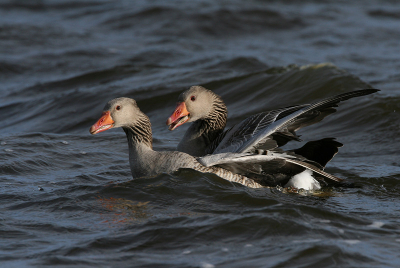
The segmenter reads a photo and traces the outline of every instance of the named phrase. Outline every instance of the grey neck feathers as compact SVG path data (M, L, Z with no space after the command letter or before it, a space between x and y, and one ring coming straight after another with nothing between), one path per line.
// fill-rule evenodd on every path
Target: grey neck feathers
M137 119L135 124L131 126L129 126L123 127L124 132L125 131L129 144L135 145L136 144L143 144L147 146L152 149L152 135L151 124L149 118L144 115Z

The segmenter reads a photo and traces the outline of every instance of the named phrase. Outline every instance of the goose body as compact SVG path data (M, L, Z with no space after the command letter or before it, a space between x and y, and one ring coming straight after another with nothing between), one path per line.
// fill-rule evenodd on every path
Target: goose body
M262 188L264 186L242 175L233 173L222 168L214 166L206 167L201 164L192 156L182 152L174 151L154 151L152 147L152 139L151 124L149 119L138 107L135 100L128 98L117 98L107 103L100 118L90 129L90 134L96 134L112 128L122 127L126 134L129 147L129 159L131 171L133 177L148 177L163 173L170 173L174 172L180 168L189 168L206 173L213 173L227 180L238 183L253 188Z

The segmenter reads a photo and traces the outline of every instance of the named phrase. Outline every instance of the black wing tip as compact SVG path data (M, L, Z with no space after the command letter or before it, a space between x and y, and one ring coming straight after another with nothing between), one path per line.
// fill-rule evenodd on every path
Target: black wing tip
M368 95L381 91L380 89L370 88L372 89L364 89L352 91L338 95L341 96L345 97L347 96L351 98L352 97L356 97Z
M381 91L380 89L370 88L372 89L365 89L359 90L366 93L366 95L374 93Z
M323 100L317 101L311 104L308 108L303 108L309 111L313 110L316 108L320 109L324 108L333 107L337 107L339 102L340 102L354 98L363 96L375 93L381 90L377 89L371 88L373 89L363 89L346 92L332 97L327 98Z
M326 140L331 142L333 143L338 147L343 147L344 145L344 144L336 140L336 138L332 137L327 137L329 138L324 138L320 140L322 141Z
M373 89L364 89L352 91L345 93L339 95L338 97L342 99L340 100L346 100L351 98L364 96L372 94L380 91L380 89L376 89L372 88Z

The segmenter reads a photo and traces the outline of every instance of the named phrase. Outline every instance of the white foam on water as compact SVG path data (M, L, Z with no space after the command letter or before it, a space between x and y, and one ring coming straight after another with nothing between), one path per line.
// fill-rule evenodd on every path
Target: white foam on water
M200 265L201 268L213 268L216 266L210 263L202 262Z
M384 222L376 221L371 224L366 227L375 228L382 228L380 227L384 226L385 223Z
M306 240L293 240L293 243L312 243L319 242L322 240L320 239L308 239Z
M320 223L330 223L332 221L328 220L320 220Z
M361 242L360 240L342 240L346 243L352 245L357 244Z

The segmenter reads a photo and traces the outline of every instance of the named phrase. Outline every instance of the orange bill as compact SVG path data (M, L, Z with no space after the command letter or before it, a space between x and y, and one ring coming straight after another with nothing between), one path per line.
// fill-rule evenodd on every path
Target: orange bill
M166 123L169 127L169 130L173 130L179 126L187 122L190 118L190 114L187 110L186 106L184 102L181 102L180 104L179 102L175 110L171 116L168 119Z
M101 117L90 129L90 133L94 135L100 132L102 132L111 128L114 126L114 122L112 119L109 111L105 112L104 111Z

